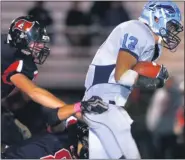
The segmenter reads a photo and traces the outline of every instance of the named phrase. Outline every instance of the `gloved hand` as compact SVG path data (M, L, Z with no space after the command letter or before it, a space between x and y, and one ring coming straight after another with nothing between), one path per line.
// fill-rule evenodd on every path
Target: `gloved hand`
M169 74L165 66L163 65L161 65L161 69L158 76L155 78L159 78L165 82L168 80L169 76Z
M85 101L82 101L81 104L81 108L83 113L91 113L100 114L108 110L108 104L104 102L103 101L100 97L96 96L92 96L89 100Z
M169 74L165 66L163 65L161 65L161 69L157 77L155 78L157 78L161 81L160 82L159 88L164 86L164 85L168 79L169 78Z

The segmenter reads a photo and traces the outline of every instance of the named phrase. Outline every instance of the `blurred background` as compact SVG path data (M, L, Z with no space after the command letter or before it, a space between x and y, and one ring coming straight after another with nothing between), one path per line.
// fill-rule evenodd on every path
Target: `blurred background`
M115 26L125 21L138 18L145 3L146 2L121 2L117 1L77 2L46 2L42 1L34 2L1 2L2 7L1 14L1 33L7 33L10 24L13 19L20 16L29 14L34 16L37 21L47 26L47 30L51 38L51 54L43 65L39 67L39 74L35 82L40 86L48 89L62 99L67 103L73 103L82 99L84 92L84 81L88 66L91 62L98 48L106 38ZM180 36L182 41L175 54L164 49L163 54L157 63L164 64L169 71L171 77L165 87L156 91L134 90L130 96L126 107L131 116L135 121L133 129L133 135L143 158L185 158L184 151L184 138L183 134L184 124L184 40L184 31ZM29 102L27 109L22 108L17 111L17 117L26 124L31 131L36 133L43 124L37 122L37 126L33 125L33 121L36 121L36 118L30 122L30 110L37 109L37 103ZM184 22L184 2L176 2L181 9L183 24ZM39 112L34 116L39 118ZM22 112L24 112L24 116L20 116Z

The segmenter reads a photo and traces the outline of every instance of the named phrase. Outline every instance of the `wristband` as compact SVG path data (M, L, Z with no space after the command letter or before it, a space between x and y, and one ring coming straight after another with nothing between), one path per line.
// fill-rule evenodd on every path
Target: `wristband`
M80 112L81 112L81 102L76 103L74 105L74 109L75 113Z
M127 86L133 86L135 83L138 77L138 73L135 71L130 69L128 70L124 73L123 73L118 81L119 84Z

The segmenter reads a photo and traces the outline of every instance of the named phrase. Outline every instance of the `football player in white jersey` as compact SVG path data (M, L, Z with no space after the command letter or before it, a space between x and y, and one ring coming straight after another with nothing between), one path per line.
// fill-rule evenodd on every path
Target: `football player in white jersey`
M162 66L159 76L155 78L149 78L144 76L138 75L139 74L131 69L138 61L153 61L160 57L162 51L162 47L168 48L169 50L174 51L181 41L177 34L183 31L183 27L181 24L181 14L177 5L172 2L162 2L152 1L154 2L149 2L144 6L143 11L138 20L133 20L122 23L114 28L108 37L98 50L88 70L85 83L86 91L84 96L84 100L87 100L93 96L98 96L105 102L108 104L108 110L99 114L89 113L85 113L83 117L90 129L89 134L89 159L109 159L130 158L128 159L140 158L140 155L131 134L131 126L132 120L124 108L126 102L129 95L134 87L139 87L149 89L156 89L162 87L168 78L168 72L166 68Z

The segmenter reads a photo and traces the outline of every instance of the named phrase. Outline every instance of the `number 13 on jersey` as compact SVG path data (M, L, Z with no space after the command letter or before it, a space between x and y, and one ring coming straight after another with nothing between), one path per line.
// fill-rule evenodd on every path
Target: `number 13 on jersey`
M125 33L122 44L122 48L132 50L134 50L136 45L137 45L138 41L138 39L137 38L133 36L129 36L128 32L126 35Z

